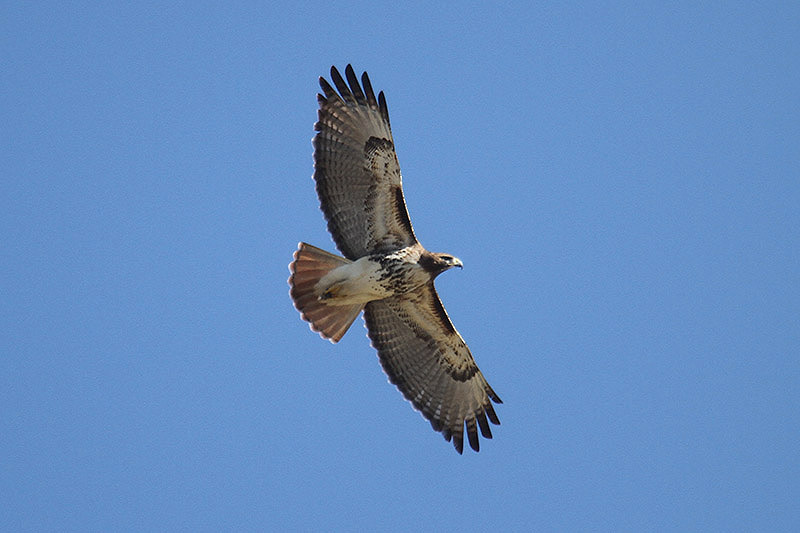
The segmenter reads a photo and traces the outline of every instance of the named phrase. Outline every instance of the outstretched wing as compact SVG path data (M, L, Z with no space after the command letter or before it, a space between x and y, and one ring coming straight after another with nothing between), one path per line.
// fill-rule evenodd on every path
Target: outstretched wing
M414 292L368 303L365 308L364 317L373 346L377 349L381 363L390 380L403 394L431 423L434 430L442 432L446 440L451 440L459 453L463 452L463 436L465 424L470 447L479 451L478 428L485 438L492 438L489 422L500 424L491 402L502 403L477 367L469 349L452 324L431 281Z
M417 243L403 197L401 173L394 148L386 102L382 91L376 98L366 72L362 76L363 90L352 68L349 64L345 71L347 83L334 66L330 70L335 89L323 78L319 79L323 94L317 95L320 107L315 128L318 132L313 140L315 168L314 177L322 210L328 222L328 228L339 250L349 259L354 260L369 254L399 249Z

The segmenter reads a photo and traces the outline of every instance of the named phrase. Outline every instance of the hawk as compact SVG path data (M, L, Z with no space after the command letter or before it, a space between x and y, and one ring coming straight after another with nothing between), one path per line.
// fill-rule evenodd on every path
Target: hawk
M427 251L416 238L405 203L400 169L396 156L384 92L376 97L366 71L359 81L351 65L346 66L344 79L334 66L330 72L334 87L320 76L322 94L317 95L319 107L313 142L316 189L330 234L344 258L302 242L298 246L290 266L290 294L296 308L312 329L336 344L362 311L370 340L389 379L445 439L452 442L459 454L463 453L464 427L471 447L479 451L478 429L487 440L492 437L489 423L500 424L491 402L502 403L477 367L469 349L450 320L434 286L434 279L449 268L464 266L455 256Z

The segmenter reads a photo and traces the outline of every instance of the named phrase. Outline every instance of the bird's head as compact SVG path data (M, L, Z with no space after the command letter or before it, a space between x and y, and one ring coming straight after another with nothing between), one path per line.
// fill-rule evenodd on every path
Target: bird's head
M463 268L463 264L461 260L454 256L443 253L432 253L428 252L420 257L420 263L423 268L435 276L453 267Z
M463 262L458 258L454 256L447 254L438 254L440 259L441 263L445 265L445 270L453 267L463 268Z

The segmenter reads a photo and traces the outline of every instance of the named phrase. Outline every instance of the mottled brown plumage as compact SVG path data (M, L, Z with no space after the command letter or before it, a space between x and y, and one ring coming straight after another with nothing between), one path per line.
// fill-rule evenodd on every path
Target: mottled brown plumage
M470 447L479 451L478 431L486 438L492 438L489 423L500 424L491 402L502 403L480 372L468 348L450 320L434 288L434 278L446 270L463 264L453 256L426 251L416 239L404 199L401 174L394 147L386 102L382 92L376 97L366 72L360 82L349 64L343 78L334 66L330 69L333 86L320 77L319 109L314 148L316 190L330 232L343 258L301 242L291 265L290 292L295 305L314 330L334 342L339 341L362 309L369 336L389 379L427 420L462 453L465 427Z

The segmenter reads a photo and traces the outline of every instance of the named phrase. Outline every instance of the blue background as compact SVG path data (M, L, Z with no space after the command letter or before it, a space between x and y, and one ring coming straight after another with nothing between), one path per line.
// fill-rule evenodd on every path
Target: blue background
M800 525L800 8L797 3L541 3L303 2L287 8L263 3L5 3L0 11L2 297L0 301L0 529L7 531L220 530L316 529L321 530L739 530L798 531ZM287 265L300 239L332 250L310 176L318 76L351 62L386 93L412 221L424 246L461 257L466 267L439 277L438 292L491 384L503 399L494 439L460 457L388 383L359 320L338 346L322 340L301 321L288 296Z

